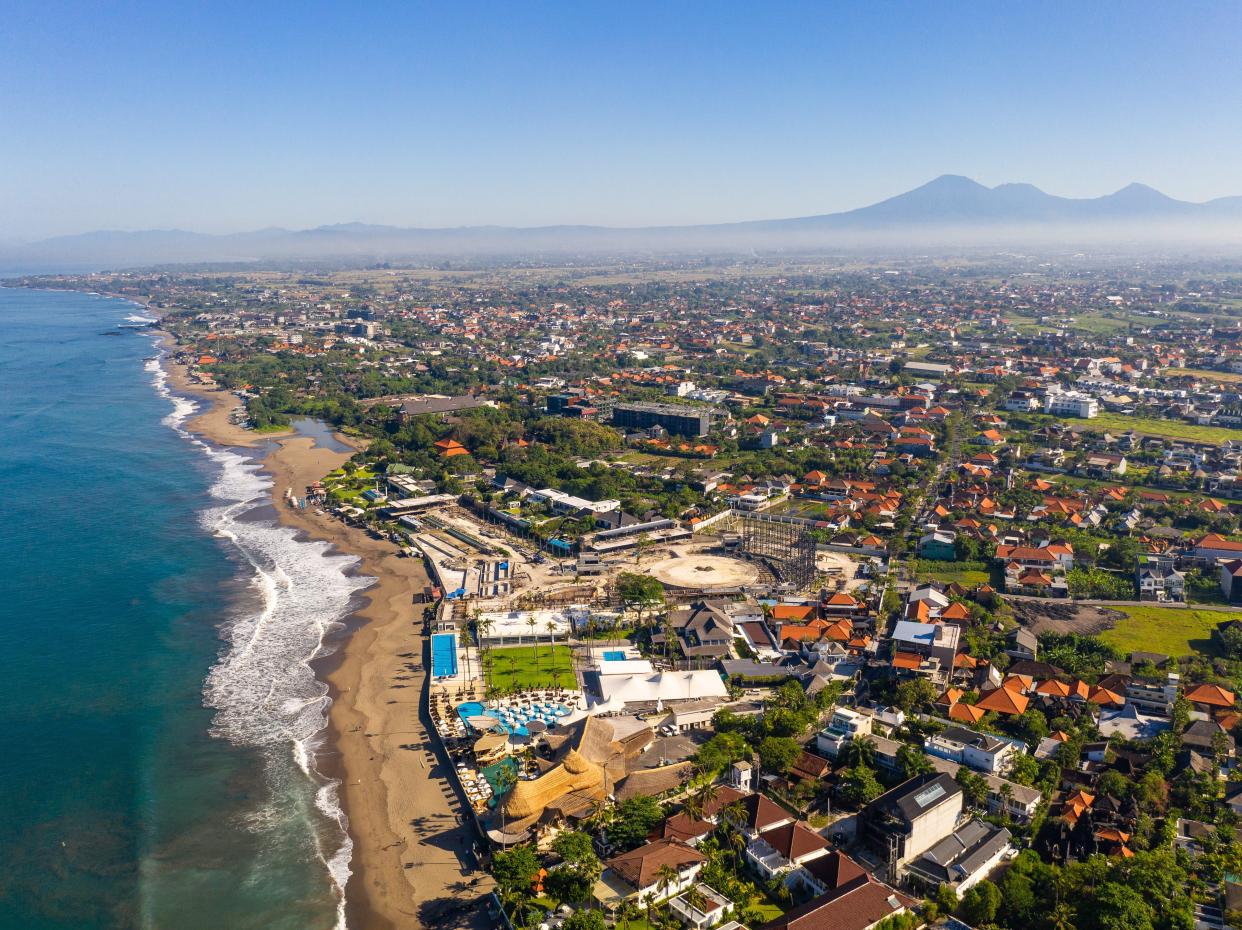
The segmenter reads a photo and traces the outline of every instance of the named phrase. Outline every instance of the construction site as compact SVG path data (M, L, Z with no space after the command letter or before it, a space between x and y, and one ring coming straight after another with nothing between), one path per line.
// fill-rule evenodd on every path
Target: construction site
M578 553L550 554L506 525L452 503L424 513L411 525L413 549L426 560L434 581L443 593L447 612L461 616L465 607L474 612L552 609L577 605L613 610L621 606L615 583L622 574L633 573L657 578L665 588L666 601L683 602L710 596L809 596L824 590L847 590L853 586L857 564L850 556L822 550L801 524L735 511L706 531L692 536L688 531L652 540L618 554L589 547Z

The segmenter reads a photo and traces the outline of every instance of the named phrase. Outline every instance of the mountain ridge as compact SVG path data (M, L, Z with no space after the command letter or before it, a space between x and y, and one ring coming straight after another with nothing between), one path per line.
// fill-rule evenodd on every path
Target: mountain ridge
M1013 182L989 187L963 175L945 174L913 189L853 210L787 218L676 226L612 227L584 224L560 224L532 227L481 226L405 227L353 221L292 230L278 227L228 234L201 233L183 229L97 230L0 248L0 265L60 262L102 266L307 259L530 252L729 250L840 247L852 236L863 242L887 238L913 245L924 242L1051 237L1099 232L1122 239L1225 238L1242 242L1242 196L1223 197L1199 203L1177 200L1139 181L1095 198L1070 198L1049 194L1031 183Z

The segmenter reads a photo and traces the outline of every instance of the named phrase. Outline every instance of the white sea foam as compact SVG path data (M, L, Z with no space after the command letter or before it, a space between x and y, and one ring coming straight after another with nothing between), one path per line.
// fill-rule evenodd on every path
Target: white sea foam
M137 314L130 314L125 317L125 322L147 324L157 323L158 319Z
M325 639L347 616L352 596L369 585L373 579L346 574L358 559L330 551L328 542L299 540L295 531L272 520L242 519L247 513L269 503L271 483L258 462L239 452L209 445L184 429L184 422L197 408L197 403L172 393L158 358L146 363L156 389L175 405L164 422L203 450L220 471L209 493L218 503L200 514L203 528L229 541L253 572L250 584L257 597L258 609L229 619L220 632L225 644L204 685L205 704L215 711L211 733L235 744L258 750L267 763L270 799L247 823L256 833L284 829L293 817L330 824L332 836L326 836L321 823L307 823L319 856L338 891L337 929L345 928L344 890L349 877L352 847L335 780L323 778L313 765L330 704L327 685L316 678L310 664L325 653ZM305 810L306 780L313 786L315 813ZM302 786L288 784L292 776L304 779ZM292 756L298 776L294 776L288 763Z

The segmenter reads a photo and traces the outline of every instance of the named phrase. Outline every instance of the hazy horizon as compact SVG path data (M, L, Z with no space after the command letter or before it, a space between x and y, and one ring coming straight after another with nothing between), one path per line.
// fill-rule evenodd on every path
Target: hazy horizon
M1242 144L1241 92L1229 64L1242 8L1220 4L1110 3L1083 9L1032 4L822 9L818 4L633 6L621 8L378 5L346 10L325 5L186 8L144 2L118 9L71 2L53 8L26 2L10 6L0 44L0 117L11 130L0 139L0 243L105 229L181 229L210 233L361 223L409 227L592 225L626 227L710 224L834 213L877 202L944 174L962 174L990 186L1017 180L1064 197L1095 197L1139 182L1191 203L1242 193L1242 166L1223 156Z

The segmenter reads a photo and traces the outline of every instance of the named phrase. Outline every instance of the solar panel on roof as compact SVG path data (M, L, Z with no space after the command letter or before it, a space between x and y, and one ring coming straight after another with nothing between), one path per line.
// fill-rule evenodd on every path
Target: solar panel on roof
M942 784L935 784L915 795L914 800L917 805L921 808L925 808L930 804L944 796L946 792Z

